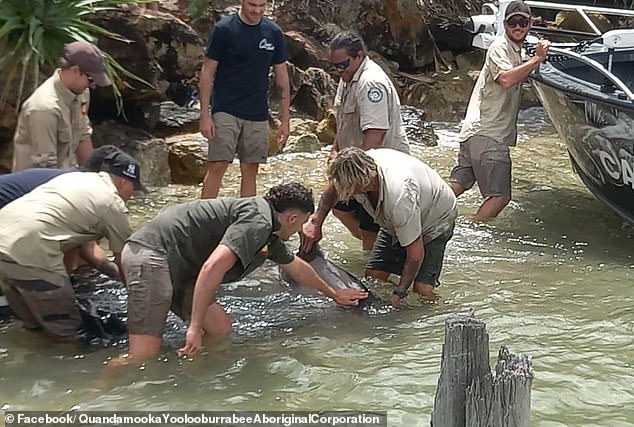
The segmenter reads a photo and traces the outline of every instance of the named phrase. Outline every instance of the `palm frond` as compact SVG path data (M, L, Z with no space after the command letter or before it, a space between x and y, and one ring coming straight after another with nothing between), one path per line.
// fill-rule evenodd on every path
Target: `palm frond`
M39 81L39 70L41 65L46 65L50 68L55 68L64 44L74 41L82 41L95 42L98 35L129 43L126 38L86 20L85 16L103 10L114 9L124 4L136 4L138 0L0 0L0 44L3 48L3 54L0 58L0 72L8 76L0 90L0 106L6 99L9 85L14 85L14 79L18 77L18 88L17 99L11 100L17 105L21 104L23 89L26 81L33 80L35 87ZM129 71L104 52L106 71L113 82L120 81L125 77L150 85ZM118 106L122 105L120 89L117 85L112 86Z

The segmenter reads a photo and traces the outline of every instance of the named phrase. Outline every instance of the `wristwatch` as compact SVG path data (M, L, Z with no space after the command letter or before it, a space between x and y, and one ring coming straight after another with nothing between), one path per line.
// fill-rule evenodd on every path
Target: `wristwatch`
M408 292L397 289L395 289L392 293L397 296L402 300L406 298L407 294L407 293Z

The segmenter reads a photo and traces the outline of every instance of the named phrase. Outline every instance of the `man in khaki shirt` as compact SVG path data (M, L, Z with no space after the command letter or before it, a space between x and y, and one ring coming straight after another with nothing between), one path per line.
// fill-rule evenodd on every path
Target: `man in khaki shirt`
M391 80L381 67L367 56L367 49L361 37L352 31L344 31L335 36L330 45L330 60L340 77L335 103L337 114L337 133L329 159L334 158L340 149L348 147L357 147L367 150L373 148L390 148L409 154L409 143L402 123L400 99ZM364 250L371 250L379 228L355 200L338 203L333 210L333 214L347 227L354 236L362 241Z
M433 290L439 283L446 245L453 235L454 224L457 216L456 199L451 189L438 173L420 160L395 150L382 148L363 151L356 147L350 147L341 151L328 167L329 183L321 198L317 211L304 226L302 249L308 251L321 237L321 229L326 216L337 200L347 200L354 197L381 227L367 263L365 274L385 281L391 273L400 275L399 283L392 296L392 304L397 306L406 295L408 288L413 285L415 292L426 297L434 297Z
M97 86L104 87L112 84L105 72L103 56L97 47L87 42L73 42L65 46L64 53L60 60L60 66L22 105L14 138L13 172L17 172L25 169L38 167L51 168L68 168L83 164L91 153L93 147L91 139L92 129L88 115L90 96L89 88Z
M27 329L43 329L54 341L71 342L80 339L81 319L74 300L74 293L63 260L65 251L79 247L82 256L101 271L112 276L120 277L120 253L126 240L131 233L124 202L130 197L135 189L143 189L139 179L140 171L138 163L125 153L119 152L105 158L103 167L107 172L94 173L82 172L73 172L60 175L0 209L0 226L4 232L0 235L0 286L11 307ZM95 240L106 236L116 259L114 264L107 260L102 251L97 251Z
M544 39L538 42L535 56L523 63L521 56L521 47L531 25L531 12L529 7L521 1L515 0L506 7L504 24L506 31L504 37L500 37L489 47L485 62L471 96L466 115L461 131L461 145L456 167L452 170L449 183L456 196L471 188L477 180L482 195L485 199L476 214L475 220L479 221L495 218L511 200L511 162L509 146L515 146L517 133L517 118L519 110L521 84L538 65L545 60L550 43Z

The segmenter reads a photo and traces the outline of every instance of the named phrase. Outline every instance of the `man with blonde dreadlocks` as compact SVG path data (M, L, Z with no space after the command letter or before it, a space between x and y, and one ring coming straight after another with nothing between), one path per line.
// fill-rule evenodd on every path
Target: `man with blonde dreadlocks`
M456 199L450 187L431 167L419 160L406 154L390 149L373 149L365 152L355 146L341 151L328 167L329 183L321 198L318 210L304 226L302 248L307 252L322 236L322 225L331 208L339 201L355 198L381 227L367 263L365 275L386 281L391 273L400 274L400 280L392 296L393 305L398 306L412 284L415 292L424 297L434 297L433 289L438 285L446 245L453 235L454 222L457 215Z

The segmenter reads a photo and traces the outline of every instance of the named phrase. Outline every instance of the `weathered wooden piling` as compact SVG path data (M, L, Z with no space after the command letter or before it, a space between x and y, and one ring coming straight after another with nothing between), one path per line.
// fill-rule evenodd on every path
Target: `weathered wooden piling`
M524 427L530 425L530 412L531 390L533 374L530 356L511 354L505 346L500 347L495 374L491 374L489 362L489 339L485 323L470 315L452 316L445 321L445 339L441 362L441 370L431 420L431 427Z

